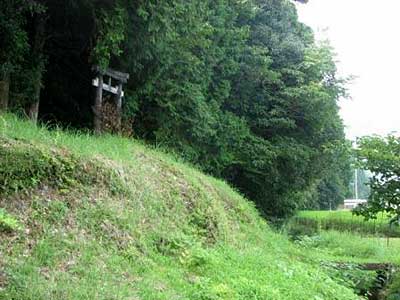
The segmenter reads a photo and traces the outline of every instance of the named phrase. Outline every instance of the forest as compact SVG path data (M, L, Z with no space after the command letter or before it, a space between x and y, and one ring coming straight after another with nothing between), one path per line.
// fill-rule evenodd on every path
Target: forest
M95 114L100 115L103 133L119 134L142 140L156 148L167 149L204 172L227 181L239 191L254 202L263 215L276 218L291 216L297 209L320 208L336 207L351 192L349 188L352 174L349 142L345 140L344 126L339 114L339 100L346 97L347 79L338 76L333 51L328 42L316 41L311 29L299 21L294 2L287 0L129 0L1 0L0 8L0 110L13 112L50 127L60 127L82 131L92 130ZM131 75L125 85L122 106L122 122L115 122L115 110L109 94L100 111L94 111L95 89L92 84L96 67L101 70L113 69Z

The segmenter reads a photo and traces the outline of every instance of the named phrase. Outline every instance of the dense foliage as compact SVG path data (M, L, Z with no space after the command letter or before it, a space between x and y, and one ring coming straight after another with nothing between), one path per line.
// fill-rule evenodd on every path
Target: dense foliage
M125 118L133 124L134 135L154 144L172 149L208 173L226 179L254 201L265 214L277 216L285 216L313 201L326 208L327 198L334 199L335 206L347 191L349 176L343 175L349 168L342 122L338 115L338 99L345 94L344 81L338 78L331 48L325 43L315 43L311 29L299 22L294 4L287 0L211 0L91 1L87 0L47 1L21 1L21 3L40 4L41 9L23 11L16 6L9 6L12 23L19 30L8 30L7 41L21 40L27 53L20 55L22 61L10 60L13 47L2 43L0 49L2 64L12 64L21 71L11 75L11 106L17 109L27 102L40 103L39 118L47 122L60 122L78 127L89 127L92 119L93 91L91 85L93 63L104 68L108 66L130 73L124 104ZM33 94L28 94L20 85L33 82ZM34 118L36 105L27 109L28 114ZM2 15L1 30L9 25ZM26 74L35 74L26 79Z
M378 137L365 137L359 140L359 147L356 152L359 163L363 168L371 171L374 174L370 180L370 187L371 191L368 203L357 210L356 213L363 216L368 219L375 219L378 213L384 212L389 214L392 218L390 223L400 225L400 137L388 136L384 138Z

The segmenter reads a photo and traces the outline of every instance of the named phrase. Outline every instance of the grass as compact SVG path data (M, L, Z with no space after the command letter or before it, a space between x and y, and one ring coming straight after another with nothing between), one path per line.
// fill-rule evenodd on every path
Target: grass
M360 234L378 235L384 237L388 236L391 237L400 237L400 227L389 226L389 217L385 215L379 215L376 220L365 221L363 217L354 215L349 211L301 211L291 221L288 226L301 231L305 231L309 234L317 232L321 230L332 230L353 232Z
M379 220L366 222L360 217L353 216L349 211L328 212L324 211L303 211L287 223L286 229L295 241L298 246L303 248L305 252L312 251L315 258L321 261L335 280L355 290L360 294L365 294L370 291L381 287L381 283L376 281L376 272L362 270L360 266L368 264L390 264L400 267L400 238L390 238L397 235L393 230L389 235L383 226L387 226L388 218L384 216L380 216ZM399 267L397 271L384 290L380 292L380 299L396 300L400 298L400 280Z
M314 255L323 257L327 260L336 261L362 263L391 263L400 265L400 243L400 239L396 238L393 238L388 241L386 238L361 236L349 232L329 231L322 231L317 235L300 237L295 243L302 247L314 250Z
M3 212L3 224L17 222L22 230L0 231L0 299L26 300L55 299L139 300L176 299L211 300L256 300L260 299L283 300L344 300L359 299L352 287L329 275L329 271L320 263L330 255L322 249L316 257L312 248L293 244L285 236L272 232L252 204L223 182L207 176L167 154L151 149L136 141L113 136L97 137L77 132L49 131L45 128L34 126L11 115L2 115L0 119L0 150L7 155L0 155L0 178L2 185L0 196L0 206Z
M400 274L395 274L394 279L393 277L392 282L389 287L386 294L387 296L386 300L400 300Z
M380 282L376 281L377 275L376 271L365 271L359 266L371 264L391 264L396 266L400 266L400 238L393 238L388 241L386 238L361 236L350 232L326 231L322 230L317 235L309 236L300 236L295 242L298 246L304 248L304 252L312 251L315 258L321 261L333 279L357 291L361 294L380 286ZM385 298L382 297L378 299L396 300L400 295L400 288L399 267L397 267L397 272L385 288L384 294Z

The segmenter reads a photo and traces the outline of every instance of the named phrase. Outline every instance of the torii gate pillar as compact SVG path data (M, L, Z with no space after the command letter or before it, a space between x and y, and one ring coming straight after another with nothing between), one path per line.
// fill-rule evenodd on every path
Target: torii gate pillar
M96 87L96 93L95 102L93 107L94 119L94 130L96 134L100 134L102 132L103 124L102 108L103 106L103 91L105 91L115 95L114 97L115 101L115 105L117 116L116 125L119 130L121 126L122 110L122 98L124 97L123 84L127 82L129 78L129 74L120 72L109 68L105 70L103 70L96 65L93 69L96 73L96 78L92 80L92 84ZM113 81L117 83L116 86L112 86ZM105 84L105 78L108 79Z

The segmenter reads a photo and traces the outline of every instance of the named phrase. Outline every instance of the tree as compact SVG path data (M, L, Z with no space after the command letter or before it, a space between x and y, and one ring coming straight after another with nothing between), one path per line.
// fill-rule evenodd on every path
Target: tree
M35 2L31 1L15 0L5 0L0 2L0 39L1 43L0 50L0 111L7 110L9 103L9 97L11 77L19 72L24 72L23 63L28 51L30 47L28 34L25 28L27 24L27 15L36 13L42 11L42 7Z
M338 114L337 100L344 94L344 82L337 77L332 51L328 44L315 42L310 28L299 22L294 3L288 0L172 0L168 1L158 0L107 0L21 1L28 3L43 3L45 13L21 14L22 23L13 17L26 37L27 45L19 71L13 74L13 102L28 104L41 102L39 119L82 128L90 126L93 116L92 66L111 67L131 74L125 92L124 115L134 121L134 133L136 137L171 149L209 174L226 179L257 204L265 215L281 217L289 215L307 203L322 179L330 186L318 189L338 200L342 194L341 187L344 183L332 174L342 146L345 142L342 123ZM12 57L10 51L6 50L5 59ZM37 115L37 106L33 106L33 116Z
M400 224L400 138L392 135L383 138L375 136L371 137L364 137L358 141L358 148L356 151L357 158L361 168L371 171L373 175L370 181L370 185L371 191L368 203L358 208L355 213L363 216L367 219L372 219L376 218L378 213L385 212L391 216L391 223L395 223Z
M350 197L352 190L349 183L353 175L351 164L351 143L349 142L336 147L332 153L332 162L329 168L325 169L321 178L316 184L315 190L313 194L311 194L311 199L305 208L308 209L329 210L336 209L341 204L343 204L343 200Z

